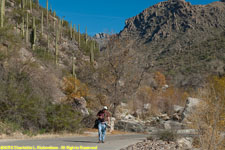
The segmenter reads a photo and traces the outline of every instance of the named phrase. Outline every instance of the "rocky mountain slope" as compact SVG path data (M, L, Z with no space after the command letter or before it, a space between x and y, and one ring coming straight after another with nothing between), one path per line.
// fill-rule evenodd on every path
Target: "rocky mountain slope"
M55 11L46 9L40 6L37 1L30 0L28 1L12 0L2 1L0 5L1 10L0 43L0 109L1 113L0 118L1 125L0 129L0 133L4 133L9 134L17 130L34 133L40 132L56 132L64 130L78 132L82 126L82 115L88 115L86 98L89 92L81 73L86 67L88 73L90 68L94 68L95 63L94 58L98 55L99 51L97 43L90 38L86 33L80 33L80 26L77 27L58 17Z
M168 0L157 4L146 9L138 15L127 20L124 29L111 42L111 47L114 48L114 53L121 51L122 54L124 52L120 49L125 49L129 51L128 55L132 58L132 68L141 74L140 68L147 67L145 73L146 77L156 71L159 71L165 74L170 80L172 84L185 87L199 87L204 81L203 79L209 75L214 74L225 75L225 55L224 46L225 38L224 34L225 16L225 2L216 2L206 5L192 5L184 0ZM112 44L114 40L117 44Z
M87 106L92 114L99 110L103 105L107 105L114 116L121 102L126 102L132 111L141 110L137 116L143 113L143 106L151 107L151 115L159 112L168 113L174 104L182 105L187 96L183 89L176 87L193 88L201 86L207 76L214 74L224 75L225 53L224 54L225 38L224 27L225 3L217 2L203 6L194 6L182 0L171 0L160 3L148 8L138 15L127 20L125 28L117 35L111 35L108 43L102 51L99 50L99 45L86 34L80 34L80 26L76 27L57 16L55 11L43 8L35 1L6 0L5 7L1 7L1 18L0 39L0 121L6 129L0 131L6 133L22 128L24 132L30 131L35 132L56 132L64 130L71 131L79 131L82 125L81 120L91 127L95 115L85 120L81 114L88 115ZM128 103L133 99L133 104Z

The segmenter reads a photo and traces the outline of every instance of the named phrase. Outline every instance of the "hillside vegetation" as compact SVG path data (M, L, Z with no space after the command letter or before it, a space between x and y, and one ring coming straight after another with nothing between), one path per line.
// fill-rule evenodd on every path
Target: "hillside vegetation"
M80 27L59 18L54 10L48 10L40 6L38 1L28 0L1 0L1 16L0 39L0 120L1 124L0 129L0 133L10 134L17 131L32 134L50 132L59 132L63 131L80 132L83 126L82 122L83 116L73 105L76 101L75 100L88 95L88 88L82 88L86 85L80 81L79 72L84 68L94 68L95 63L94 59L99 55L98 44L87 35L87 32L83 34L80 33ZM67 89L71 83L75 88ZM49 6L48 1L46 2ZM72 92L67 91L72 90Z
M0 55L0 133L10 134L17 131L32 134L51 132L81 132L83 127L91 127L94 122L95 113L104 105L108 106L114 117L121 102L127 103L134 112L143 108L145 104L151 104L151 111L140 119L144 119L162 113L171 114L173 105L184 105L188 96L206 97L210 95L203 95L213 83L218 83L221 88L216 88L215 92L222 95L219 101L215 102L216 106L224 106L223 92L224 88L220 83L224 83L225 67L225 34L224 30L225 22L225 2L216 2L206 5L193 5L183 0L170 0L159 3L146 9L138 15L127 20L124 29L118 34L107 37L106 43L100 52L98 43L88 36L86 28L86 33L80 33L80 25L76 26L58 17L55 11L43 8L38 4L38 0L1 0ZM225 124L219 118L219 127L215 130L222 131L221 126ZM207 102L211 104L215 95L211 95ZM224 109L217 113L224 119ZM212 118L210 122L203 120L209 127L212 123ZM49 7L48 0L45 1Z

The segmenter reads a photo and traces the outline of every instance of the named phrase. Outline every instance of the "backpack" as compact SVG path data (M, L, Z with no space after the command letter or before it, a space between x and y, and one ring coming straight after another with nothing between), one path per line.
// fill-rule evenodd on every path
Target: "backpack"
M95 122L94 127L92 128L98 129L98 125L100 121L98 120L100 119L96 119Z

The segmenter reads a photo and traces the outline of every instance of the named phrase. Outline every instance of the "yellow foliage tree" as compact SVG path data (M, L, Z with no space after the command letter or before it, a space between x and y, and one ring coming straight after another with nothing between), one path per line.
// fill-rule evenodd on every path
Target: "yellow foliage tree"
M85 97L88 95L88 87L86 85L76 78L72 77L74 76L68 76L70 77L65 77L63 80L63 89L66 95L67 95L66 100L66 101L70 101L74 99L74 98L78 98Z
M154 80L155 79L157 83L159 88L160 88L165 85L166 85L166 79L164 75L163 73L162 75L162 73L158 71L159 72L155 72L154 76Z
M206 89L202 90L200 94L202 99L204 100L201 105L199 105L196 112L192 114L190 118L191 122L192 122L191 127L196 129L198 132L199 136L198 141L199 139L199 146L203 149L211 150L220 149L225 149L225 144L224 146L225 141L224 137L221 136L221 133L225 131L225 77L220 78L218 77L211 77L207 86Z

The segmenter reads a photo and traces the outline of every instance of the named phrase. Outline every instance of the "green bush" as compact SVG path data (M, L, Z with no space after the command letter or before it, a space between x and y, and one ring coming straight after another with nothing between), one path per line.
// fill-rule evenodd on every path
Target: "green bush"
M46 50L46 49L38 47L38 49L37 47L34 51L34 55L39 59L45 62L54 62L55 58L55 56L51 53Z
M30 78L28 74L23 72L22 73L14 72L9 72L4 80L0 82L0 120L5 124L9 124L14 125L10 127L10 131L19 130L23 132L24 134L33 135L37 133L50 132L57 132L64 131L75 132L79 132L82 127L81 122L81 115L75 110L73 108L70 104L54 104L48 99L44 97L41 97L34 92L32 87L30 83ZM4 128L0 126L0 131L3 130L2 132L6 132Z
M63 131L68 131L72 132L76 131L80 131L81 127L82 129L81 120L81 114L75 111L70 105L66 104L59 104L55 105L50 105L47 110L48 126L48 131L58 132Z
M159 131L157 134L160 140L167 141L175 141L177 138L177 133L173 132L175 131L168 130L164 130L166 131Z

